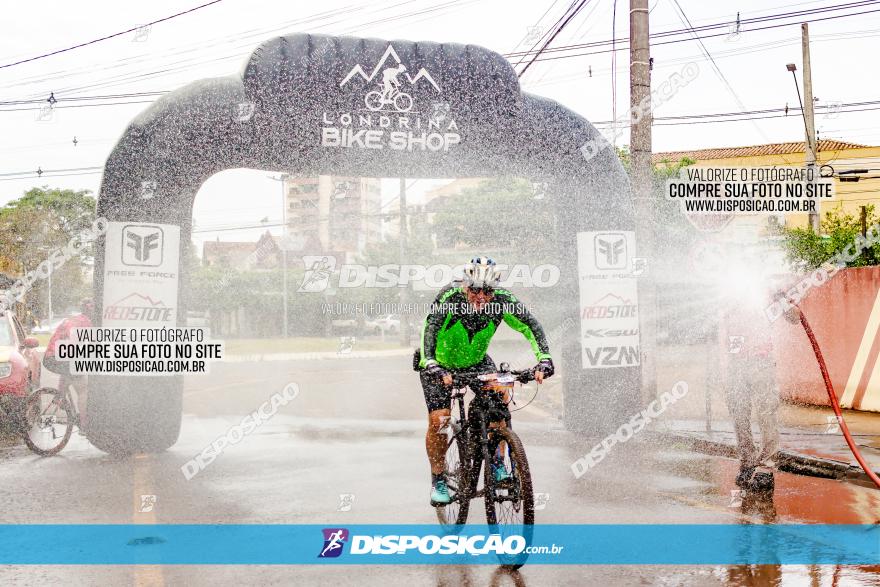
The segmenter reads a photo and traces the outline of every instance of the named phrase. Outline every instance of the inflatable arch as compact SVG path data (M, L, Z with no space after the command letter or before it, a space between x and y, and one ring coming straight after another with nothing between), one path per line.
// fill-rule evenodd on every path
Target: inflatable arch
M626 175L613 149L595 147L605 142L591 123L555 102L521 91L513 67L501 56L478 46L295 34L266 41L253 52L240 75L196 81L161 98L130 123L106 162L98 203L98 214L111 222L111 229L97 245L94 295L105 326L144 325L145 313L119 311L125 305L163 308L153 326L174 326L186 316L182 293L188 280L184 267L177 264L182 248L190 241L192 205L199 188L212 175L234 167L310 175L428 178L518 176L549 184L545 202L557 210L558 256L562 277L556 288L566 315L580 325L585 317L585 287L602 304L613 298L634 310L636 301L604 288L604 280L584 277L585 241L606 234L632 244L634 217ZM95 376L90 379L88 437L97 447L110 452L159 451L174 445L180 432L183 376ZM638 343L629 357L614 356L613 345L592 348L587 364L582 328L574 327L562 339L552 341L554 356L564 370L565 420L569 429L594 430L618 425L632 414L639 401ZM119 242L120 230L148 239L156 264L145 258L122 258L131 251ZM162 243L144 233L153 227L161 230Z

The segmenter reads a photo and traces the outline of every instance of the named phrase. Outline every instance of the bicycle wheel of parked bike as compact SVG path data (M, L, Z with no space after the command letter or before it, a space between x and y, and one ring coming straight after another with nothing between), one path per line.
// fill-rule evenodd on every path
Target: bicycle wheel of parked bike
M523 536L526 546L531 545L534 527L534 497L530 470L523 445L516 433L508 428L490 429L490 445L493 449L503 443L503 463L510 477L502 481L496 481L490 462L484 464L485 475L484 482L486 487L485 500L487 522L492 532L500 534L503 541L510 536ZM499 555L500 562L508 569L517 569L523 565L528 556L524 550L516 555Z
M445 474L448 488L453 501L445 506L435 506L439 523L447 530L454 530L456 526L466 523L469 509L471 489L469 485L470 470L466 444L462 434L454 435L454 427L450 424L448 431Z
M53 388L43 387L32 393L27 402L24 413L24 440L29 449L42 456L50 456L56 454L64 448L71 437L75 420L75 412L68 395L64 394Z

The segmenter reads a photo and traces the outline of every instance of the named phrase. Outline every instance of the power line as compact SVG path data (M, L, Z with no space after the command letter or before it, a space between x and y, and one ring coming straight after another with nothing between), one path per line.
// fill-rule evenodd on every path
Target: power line
M611 49L555 56L545 56L535 60L540 62L602 54L611 52ZM817 22L862 15L880 12L880 9L874 9L865 11L805 20L802 22ZM753 32L780 28L799 25L799 22L783 23L748 29L740 32ZM673 39L666 41L651 43L652 47L683 42L695 40L692 38L689 37L680 39ZM714 34L702 35L697 36L701 39L713 38L721 36L726 36L730 33L723 32ZM628 50L628 46L624 47L617 47L616 51Z
M798 18L796 23L784 23L776 26L790 26L805 21L800 17L828 12L868 6L877 4L878 0L862 0L862 1L798 11L773 14L762 17L749 18L740 20L741 25L787 19ZM720 28L726 28L730 23L726 21L696 27L675 29L653 33L649 36L652 40L673 36L677 36L693 32L703 32ZM599 47L613 44L614 39L561 46L554 48L549 48L543 53L553 53L575 49ZM506 57L512 57L530 53L535 51L531 50L524 52L514 52L503 55ZM629 42L629 37L617 39L618 42ZM833 18L843 17L849 15L838 15ZM758 28L750 30L764 30ZM744 29L740 32L749 32ZM725 32L724 35L730 34Z
M119 32L65 48L3 65L0 65L0 69L3 69L49 57L83 47L91 45L110 39L136 31L146 26L149 26L170 20L177 17L191 13L198 10L220 2L223 0L214 0L184 11L141 25Z
M573 0L571 4L567 7L560 18L545 32L539 37L528 51L522 52L523 53L521 57L513 67L515 69L521 64L523 60L529 53L534 51L539 44L557 27L566 14L570 11L577 1L578 0ZM556 3L556 1L554 1L538 22L543 19L550 10Z
M774 108L733 112L710 113L687 115L678 115L654 118L654 126L660 126L698 124L748 121L772 118L785 118L785 108ZM32 170L16 172L0 173L0 181L6 181L28 179L40 179L50 177L61 177L57 173L80 172L88 171L92 174L102 173L104 166L93 166L78 168L44 170L41 175ZM838 110L837 114L844 114L880 110L880 100L845 103L840 104L840 108L851 108L848 110ZM598 126L612 124L613 120L592 122ZM382 205L380 209L392 204L393 200ZM419 180L415 179L407 188L411 187ZM819 106L819 108L833 108L830 106ZM74 175L85 175L90 173L77 173ZM718 117L722 120L712 120Z
M613 40L571 45L553 48L547 47L540 55L535 55L534 62L564 59L611 52L612 49L590 52L553 56L544 54L589 47L600 47L604 45L611 44ZM791 18L805 14L812 14L822 11L839 10L847 8L864 6L876 3L878 0L863 1L797 12L776 14L754 19L745 19L741 22L777 20L784 18ZM854 16L880 11L879 9L861 12L830 16L806 21L810 22ZM689 29L678 29L652 34L651 38L660 38L673 35L680 35ZM139 74L133 78L120 80L120 84L139 77L144 79L172 72L167 69L162 72L154 72L147 74ZM786 23L750 29L750 31L764 30L794 25L799 23ZM694 28L695 31L727 26L728 23L718 23ZM692 40L692 38L685 38L653 43L654 46ZM516 52L504 54L504 56L510 58L518 56L522 57L535 51L524 52ZM727 35L727 32L709 35L696 35L695 38L701 39ZM160 95L167 92L140 92L131 95ZM213 60L220 61L240 57L240 53ZM427 10L434 10L451 6L454 2L450 2ZM85 89L98 86L93 84L89 86L81 86L78 90ZM615 47L613 51L623 50L627 47ZM0 109L0 111L14 111L22 109ZM412 16L409 14L396 17L401 18ZM37 103L45 100L40 99L30 103ZM108 85L110 81L98 85ZM620 39L621 43L629 39ZM89 97L77 97L84 100ZM183 69L191 66L187 65Z
M282 33L291 29L298 30L307 23L313 30L339 24L346 24L352 13L363 11L369 7L371 3L364 3L360 5L345 7L289 21L278 26L262 29L254 29L241 36L228 35L208 45L200 44L193 48L171 52L168 57L204 50L206 46L227 45L234 41L256 37L262 40L266 35ZM99 83L91 83L76 87L54 88L56 93L78 91L92 88L113 86L122 83L166 75L205 64L239 59L253 52L253 43L249 41L233 47L233 53L217 58L204 59L200 61L198 57L187 58L161 65L162 69L145 73L124 72ZM474 2L477 0L451 0L414 11L388 16L380 14L390 9L421 0L403 0L396 4L384 5L366 14L383 17L342 28L338 34L348 34L369 25L382 24L397 20L403 20L439 11L448 11ZM41 75L32 77L30 82L23 82L26 86L35 83L45 83L48 77L52 82L71 76L63 72L56 72L63 74L56 77ZM112 68L125 67L131 63L121 63L130 60L118 60L119 65ZM84 73L94 72L95 67L88 67ZM4 86L10 88L20 84ZM145 57L153 59L151 55Z
M533 58L529 61L518 75L521 78L541 54L543 50L547 48L559 34L580 11L591 0L581 0L580 2L567 18L561 24L544 44L535 54Z
M712 54L716 60L720 58L732 57L763 51L769 48L776 48L793 45L800 45L802 37L798 36L735 48L724 51L716 51ZM873 37L877 36L880 29L867 29L861 30L815 35L811 36L811 43L815 43ZM582 73L573 73L550 79L544 83L530 82L526 85L530 88L542 87L582 77ZM662 64L655 64L655 70L659 69L672 68L676 65L691 62L698 56L682 56L663 60ZM593 69L592 78L610 74L610 69Z

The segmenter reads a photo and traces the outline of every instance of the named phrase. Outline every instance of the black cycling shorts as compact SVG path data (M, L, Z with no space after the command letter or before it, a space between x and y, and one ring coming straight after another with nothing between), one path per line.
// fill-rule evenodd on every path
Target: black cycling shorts
M442 379L429 374L424 370L420 370L420 379L428 412L444 409L449 410L451 407L451 397L450 399L451 388L443 385ZM487 354L480 362L475 365L461 369L446 369L452 373L459 372L484 372L488 373L498 371L494 362Z

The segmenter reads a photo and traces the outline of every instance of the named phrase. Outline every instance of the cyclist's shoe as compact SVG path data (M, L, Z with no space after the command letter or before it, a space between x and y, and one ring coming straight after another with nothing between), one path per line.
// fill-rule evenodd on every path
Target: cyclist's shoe
M496 482L502 483L511 479L511 476L503 463L504 462L496 461L492 463L493 474Z
M440 479L434 482L430 498L431 506L444 506L452 502L452 500L449 494L448 488L444 479Z

